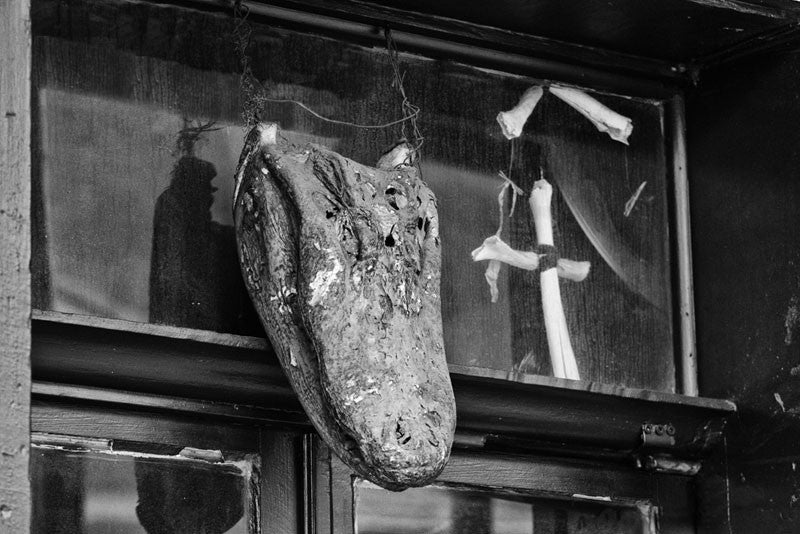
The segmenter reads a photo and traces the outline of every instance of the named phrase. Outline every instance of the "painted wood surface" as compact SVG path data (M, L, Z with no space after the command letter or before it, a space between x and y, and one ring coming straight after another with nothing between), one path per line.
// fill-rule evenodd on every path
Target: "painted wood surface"
M798 20L798 12L791 2L760 2L732 0L663 0L656 6L645 6L635 0L618 1L610 5L589 1L529 3L524 0L500 0L488 12L485 5L476 0L464 1L445 1L431 4L422 0L392 0L388 2L369 2L384 6L468 21L474 23L586 46L640 56L687 63L700 62L705 58L748 41L768 36L778 30L784 30Z
M148 394L140 401L150 408L185 412L193 410L210 415L308 425L300 405L274 355L266 354L260 349L234 348L159 337L155 325L149 334L123 332L37 320L34 324L33 366L36 380L88 386L86 391L42 385L37 387L44 398L56 396L129 406L138 403L135 393ZM458 408L458 432L476 435L481 442L489 439L494 447L528 450L568 450L584 457L595 444L626 454L641 444L641 424L670 422L677 428L676 453L690 457L703 454L718 438L723 418L736 412L731 402L536 376L521 377L519 382L507 382L505 373L450 366ZM187 403L174 397L203 400L209 405ZM610 419L601 416L610 413L616 414ZM128 393L112 392L118 388Z
M0 48L3 52L0 61L0 333L0 451L0 532L27 532L30 524L30 488L28 472L29 451L30 383L30 350L31 342L30 319L31 302L30 253L30 138L31 126L30 107L31 33L28 0L11 0L0 3Z
M204 449L241 450L258 450L258 433L252 428L215 418L204 419L194 414L178 414L159 411L137 410L135 406L119 406L67 399L63 400L40 397L33 403L31 424L34 431L55 434L67 434L92 438L101 437L122 441L168 445L181 448L188 446Z
M553 509L548 506L548 499L555 506L573 504L579 509L582 505L594 512L586 515L598 519L598 507L629 507L643 515L635 532L652 532L643 528L643 523L665 534L694 534L694 511L692 481L690 477L648 474L629 469L624 465L603 464L593 461L569 461L556 457L528 457L459 450L455 450L450 462L436 483L441 487L482 493L484 497L494 496L544 504L541 516L537 518L540 509L534 508L534 527L545 532L583 532L576 520L571 525L572 529L553 530ZM359 517L357 488L353 503L344 503L332 508L337 523L342 525L341 532L352 533L352 526L347 528L355 503L355 514ZM489 511L478 502L466 500L453 505L460 507L452 515L476 513L471 520L486 521L480 514ZM605 530L591 526L586 532L630 532L623 522L618 530ZM341 486L352 485L349 473L339 473ZM335 458L331 458L333 477L344 465ZM452 521L463 529L452 532L471 532L468 522ZM382 505L391 506L392 495L386 495ZM462 507L473 505L475 510L467 510ZM382 510L378 509L371 512L379 515ZM348 493L353 498L352 488Z
M261 513L261 533L287 533L300 532L303 516L302 502L303 490L303 478L302 435L272 428L264 428L260 431L261 481L260 503Z
M732 424L727 441L717 448L713 462L704 468L706 485L702 493L700 532L727 534L758 532L792 533L800 531L800 447L800 239L800 183L798 179L800 135L796 126L800 120L797 79L800 75L797 42L780 53L762 54L757 58L706 73L705 80L687 100L687 124L697 322L700 394L734 399L741 410Z

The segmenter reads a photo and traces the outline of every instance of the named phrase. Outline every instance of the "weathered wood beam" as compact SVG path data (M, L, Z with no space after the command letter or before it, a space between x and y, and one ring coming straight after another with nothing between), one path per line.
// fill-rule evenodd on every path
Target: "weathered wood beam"
M30 104L31 41L30 7L29 0L11 0L0 3L0 48L3 52L0 61L0 204L0 442L0 532L26 533L30 529L30 484L28 479L30 398L31 377L30 366L31 333L30 326L31 295L30 260L30 133L31 127Z

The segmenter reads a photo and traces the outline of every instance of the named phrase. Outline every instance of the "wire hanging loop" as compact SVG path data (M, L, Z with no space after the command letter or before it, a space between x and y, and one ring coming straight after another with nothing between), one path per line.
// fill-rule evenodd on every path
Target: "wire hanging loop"
M289 98L276 98L268 97L269 92L253 73L251 60L248 51L252 34L252 30L248 21L250 10L243 0L235 0L233 7L233 15L235 22L233 33L235 48L238 54L241 71L239 83L243 109L242 116L246 127L250 128L260 121L259 111L265 102L276 103L292 103L318 119L330 123L365 129L384 129L408 122L412 122L415 135L416 148L421 147L422 138L418 131L416 124L416 118L419 113L419 109L408 102L402 87L402 76L398 83L399 69L396 58L396 49L391 57L395 79L393 84L398 86L403 97L403 118L381 124L362 124L326 117L315 111L302 102ZM387 40L391 38L387 32ZM403 125L403 134L405 130Z
M235 0L233 7L234 24L233 35L235 49L238 54L241 71L239 79L239 88L242 101L242 117L247 128L254 126L258 121L258 97L265 89L252 73L251 60L248 51L252 30L247 20L250 13L249 7L240 0Z
M415 151L418 153L424 141L424 138L419 129L417 122L420 112L420 108L412 103L411 103L406 94L404 84L405 72L401 71L399 59L399 54L390 28L387 25L384 29L386 47L388 52L393 73L393 77L392 86L397 89L402 99L401 105L403 116L403 120L401 127L402 138L409 142L413 145ZM409 137L406 127L406 121L411 125L411 137Z

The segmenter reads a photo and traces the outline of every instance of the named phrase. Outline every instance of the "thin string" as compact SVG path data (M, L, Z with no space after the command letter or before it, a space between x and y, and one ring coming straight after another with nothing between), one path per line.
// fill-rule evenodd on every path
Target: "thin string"
M510 151L508 169L507 176L510 181L512 176L512 171L514 163L516 139L511 139L509 145L510 143Z
M388 29L386 30L387 42L387 47L391 46L389 52L394 74L393 85L397 87L403 98L403 117L393 121L381 124L362 124L326 117L315 111L300 101L287 98L275 98L267 97L268 91L252 72L251 61L248 51L252 33L252 29L247 21L250 11L249 7L241 0L235 0L233 8L235 23L233 34L236 50L239 56L241 72L239 83L241 93L244 99L242 117L247 128L249 128L260 122L259 110L264 102L279 103L290 103L299 107L313 116L325 122L364 129L383 129L402 124L405 136L405 123L411 121L417 150L421 145L423 139L416 124L416 119L420 112L419 108L410 103L406 97L397 59L397 51Z
M396 125L401 124L413 119L413 117L408 116L385 124L371 125L360 124L346 121L328 118L321 115L301 102L290 99L279 99L264 97L263 96L258 99L262 101L278 103L293 103L319 119L330 123L344 125L366 129L385 129Z

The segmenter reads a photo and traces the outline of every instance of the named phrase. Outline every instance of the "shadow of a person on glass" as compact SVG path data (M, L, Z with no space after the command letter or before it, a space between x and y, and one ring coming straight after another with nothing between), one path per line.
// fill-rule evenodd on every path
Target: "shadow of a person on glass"
M197 126L186 125L179 133L178 146L181 154L171 173L171 184L156 200L150 278L150 322L230 333L258 335L259 329L242 281L238 261L233 227L212 221L211 208L217 188L211 185L217 173L213 164L197 157L194 150L195 144L205 133L216 130L211 123Z
M211 208L217 188L211 184L218 173L213 164L196 156L195 145L205 133L216 130L211 123L194 126L186 121L178 137L179 158L171 172L169 186L156 200L150 276L150 322L237 334L263 335L245 289L239 268L233 227L220 224L212 220ZM188 469L178 473L154 459L136 458L135 469L138 497L136 515L148 534L220 534L231 529L242 518L244 497L241 479L234 477L221 478L211 469Z

